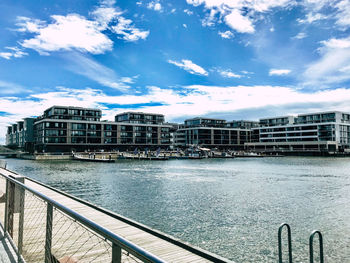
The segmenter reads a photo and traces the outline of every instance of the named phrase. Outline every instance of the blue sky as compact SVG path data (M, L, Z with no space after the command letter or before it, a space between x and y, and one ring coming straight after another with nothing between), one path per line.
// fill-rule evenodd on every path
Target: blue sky
M66 105L101 108L105 119L112 120L115 114L128 110L164 113L167 121L179 121L196 116L206 116L233 119L247 119L256 120L263 117L328 110L350 111L350 0L335 1L317 0L293 1L279 0L195 0L99 1L77 0L46 1L2 0L0 6L0 125L1 138L7 125L24 117L40 115L45 109L53 105Z

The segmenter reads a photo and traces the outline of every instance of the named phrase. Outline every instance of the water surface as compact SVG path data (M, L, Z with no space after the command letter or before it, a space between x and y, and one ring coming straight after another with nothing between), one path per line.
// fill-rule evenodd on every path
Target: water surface
M326 262L350 262L350 158L329 158L279 157L281 158L182 160L158 161L133 161L126 160L108 164L100 163L82 163L74 161L35 161L12 159L7 159L9 168L23 175L28 176L154 228L174 236L197 246L238 262L277 262L277 229L282 222L287 222L292 226L294 262L308 262L308 237L312 230L319 229L324 235Z

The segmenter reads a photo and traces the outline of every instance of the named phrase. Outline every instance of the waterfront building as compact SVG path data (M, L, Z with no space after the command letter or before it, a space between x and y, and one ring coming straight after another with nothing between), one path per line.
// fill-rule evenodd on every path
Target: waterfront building
M43 115L36 120L34 124L35 138L35 150L39 152L61 152L95 150L112 150L116 149L124 150L126 149L133 150L137 148L144 149L168 148L172 145L171 134L174 127L170 124L164 123L164 116L159 114L139 113L134 113L130 112L116 115L114 122L108 121L101 121L102 112L98 109L93 109L74 107L53 106L45 111Z
M247 129L251 129L254 128L259 127L259 122L257 121L239 120L234 120L230 122L228 122L226 123L226 127L235 128Z
M137 112L124 112L126 113L117 114L115 117L115 122L126 122L130 123L147 124L163 124L164 122L164 115L160 114L149 113Z
M18 121L18 122L12 125L7 127L6 140L6 145L12 148L21 148L25 150L26 151L30 151L33 149L34 141L34 135L33 126L35 118L25 118L21 121Z
M212 148L244 149L244 143L250 141L251 134L251 130L247 128L232 128L228 126L226 120L209 118L196 117L196 118L185 120L184 124L179 126L179 129L175 133L175 146L185 147L193 145L199 145L203 147Z
M245 144L247 150L271 152L330 152L347 151L350 147L350 114L337 111L325 112L307 114L302 114L295 116L288 116L260 119L260 127L256 128L252 128L252 141Z

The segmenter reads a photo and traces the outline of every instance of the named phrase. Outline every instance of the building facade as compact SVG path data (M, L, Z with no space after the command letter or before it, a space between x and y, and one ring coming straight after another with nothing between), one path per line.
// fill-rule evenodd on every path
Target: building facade
M347 151L350 147L350 115L347 113L337 111L325 112L309 114L301 114L297 116L287 116L275 118L260 119L260 127L252 129L252 142L246 144L246 148L249 150L271 152L338 152Z
M232 128L228 127L226 121L221 119L217 119L205 118L198 117L191 119L185 120L184 124L179 126L179 129L175 133L175 146L180 147L186 147L194 145L198 145L203 147L212 148L219 148L242 149L244 148L244 143L249 142L251 135L251 130L246 128Z
M165 123L164 115L151 113L137 112L127 112L116 115L114 121L101 121L102 112L98 109L75 107L54 106L44 111L43 115L37 118L26 118L7 127L6 140L6 145L13 148L21 148L27 151L48 152L64 152L92 150L115 150L156 149L160 148L165 149L175 147L187 147L196 145L208 148L217 148L239 150L292 153L301 152L309 153L350 152L350 114L343 112L335 111L260 119L259 122L241 120L228 122L226 120L200 117L185 120L183 124Z
M34 146L34 131L33 126L35 118L24 118L23 121L18 121L17 123L7 127L6 140L6 145L12 148L21 148L25 150L26 151L32 151Z
M90 109L75 107L69 107L53 106L45 111L43 115L34 122L35 151L40 152L63 152L93 150L112 150L117 149L123 150L127 149L132 150L136 148L167 148L171 146L172 142L171 137L172 125L164 123L164 116L159 114L133 113L119 114L114 118L118 121L113 122L100 120L102 115L101 111L97 109Z

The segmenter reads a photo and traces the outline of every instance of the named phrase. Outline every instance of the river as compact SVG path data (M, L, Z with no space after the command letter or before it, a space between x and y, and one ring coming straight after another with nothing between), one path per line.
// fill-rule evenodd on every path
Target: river
M324 247L327 262L350 262L350 158L291 157L278 157L276 158L251 158L151 161L122 160L115 163L82 163L75 161L33 161L7 158L8 168L20 174L33 178L149 226L197 246L238 262L277 262L277 231L280 224L286 222L292 226L293 254L294 262L308 262L308 239L312 230L317 229L321 231L324 237Z

